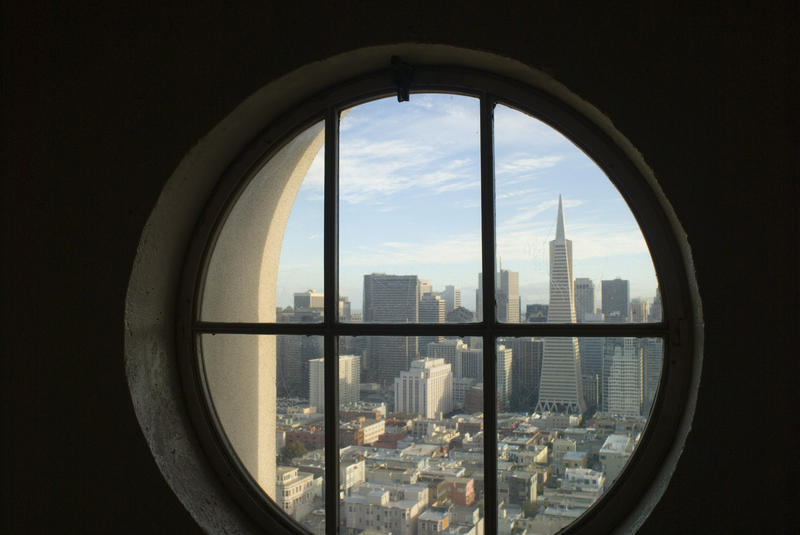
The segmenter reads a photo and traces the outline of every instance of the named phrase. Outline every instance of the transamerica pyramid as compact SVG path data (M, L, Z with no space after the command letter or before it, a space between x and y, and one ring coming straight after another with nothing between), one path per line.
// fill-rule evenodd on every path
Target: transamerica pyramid
M581 372L578 339L574 337L549 337L544 339L544 348L540 384L539 401L536 407L536 412L558 412L575 414L584 412L586 408L582 393ZM559 194L555 240L549 242L550 275L548 323L576 323L576 313L574 295L572 241L565 238L565 226L562 199Z

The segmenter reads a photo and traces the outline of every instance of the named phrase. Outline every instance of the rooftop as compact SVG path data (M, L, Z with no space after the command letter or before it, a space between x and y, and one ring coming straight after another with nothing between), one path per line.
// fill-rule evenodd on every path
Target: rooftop
M630 453L632 450L632 439L628 435L612 434L606 440L600 450L600 453Z

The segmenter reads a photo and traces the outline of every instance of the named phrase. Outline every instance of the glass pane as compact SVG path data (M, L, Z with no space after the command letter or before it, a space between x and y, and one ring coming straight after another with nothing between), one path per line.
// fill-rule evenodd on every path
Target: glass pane
M482 352L459 339L446 339L431 344L428 359L412 359L398 369L390 380L380 385L368 379L372 368L386 368L384 360L396 358L394 350L398 340L392 337L358 337L351 339L343 350L347 352L340 360L340 498L344 533L421 533L483 533L483 492L484 484ZM355 382L357 364L361 365L360 375L363 381L358 393L341 386Z
M557 323L592 322L652 322L651 310L660 306L654 266L640 229L625 201L600 168L568 139L547 125L528 115L499 104L495 109L496 195L498 272L496 278L497 320L510 323L545 321Z
M569 524L591 507L612 485L624 468L637 445L647 424L660 381L663 358L663 342L656 338L508 338L497 340L498 438L498 496L500 532L555 533Z
M208 321L247 322L320 322L322 318L323 266L323 241L324 123L320 122L302 132L280 150L256 172L239 197L223 224L211 255L202 292L201 319Z
M203 334L200 338L202 361L213 407L230 444L244 466L266 494L289 515L313 533L324 533L324 382L322 378L322 336L297 336Z
M479 103L476 98L453 95L413 94L409 102L400 103L393 97L363 104L344 112L341 121L340 146L340 242L339 247L340 293L351 297L352 315L344 321L441 323L472 321L475 309L475 274L481 267L481 253Z

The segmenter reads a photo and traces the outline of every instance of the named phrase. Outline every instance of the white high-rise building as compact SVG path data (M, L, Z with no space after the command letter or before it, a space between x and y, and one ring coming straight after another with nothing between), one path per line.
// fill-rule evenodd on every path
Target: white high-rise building
M603 363L602 398L602 407L604 411L614 415L623 416L639 416L642 410L643 402L643 350L639 339L628 337L624 338L606 338L605 343Z
M544 339L544 344L539 399L536 410L540 412L548 411L555 412L582 413L586 408L584 401L578 341L575 337L552 337ZM565 227L562 200L559 195L556 235L549 245L550 265L550 294L547 321L553 323L576 323L576 317L573 282L572 241L565 238Z
M453 411L453 378L451 366L441 358L413 360L409 370L401 372L399 377L395 379L395 412L414 414L420 414L426 418L436 418L439 413L445 414Z
M648 322L649 306L646 299L640 297L632 299L629 307L630 315L630 321L634 323L644 323Z
M469 349L466 343L459 339L447 339L437 342L429 343L426 350L428 358L442 358L447 363L451 365L454 378L462 378L462 351L468 351Z
M496 320L505 323L520 323L520 315L521 303L519 293L519 272L501 269L496 273L495 284ZM483 317L482 307L483 307L483 287L482 273L478 273L478 288L476 291L476 320L481 321Z
M498 345L496 355L496 383L497 401L498 409L503 410L509 409L512 389L512 367L513 353L511 348L507 348L503 345Z
M447 285L442 293L442 296L445 301L445 310L446 314L461 306L461 294L460 287L451 285Z
M433 288L431 280L423 280L419 279L419 297L421 298L424 294L433 292Z
M519 273L513 271L500 269L497 274L496 283L497 287L496 292L497 320L506 323L520 323Z
M420 297L419 306L419 323L445 323L445 301L438 292L427 292ZM440 336L427 336L419 338L419 349L422 356L431 356L426 354L428 344L440 341L444 338Z
M339 355L339 404L357 403L360 398L360 357L355 355ZM324 390L324 358L309 360L309 404L317 408L317 412L323 412L325 407Z

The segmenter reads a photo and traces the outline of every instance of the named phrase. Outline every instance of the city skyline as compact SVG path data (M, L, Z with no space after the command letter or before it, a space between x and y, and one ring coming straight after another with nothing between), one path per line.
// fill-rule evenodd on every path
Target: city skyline
M410 102L401 104L385 99L358 106L347 113L341 121L340 218L340 294L350 297L355 312L362 301L360 280L364 273L415 274L431 281L438 291L449 285L460 286L463 306L474 311L475 274L481 271L478 152L478 105L474 98L450 95L413 95ZM497 257L505 269L520 272L519 291L523 305L547 302L547 244L552 233L558 193L562 193L569 216L570 233L576 248L575 276L599 280L619 278L630 280L632 297L641 296L652 299L657 283L647 248L629 208L606 176L583 152L555 130L533 118L501 105L495 111L497 218ZM300 189L285 232L277 285L277 304L288 306L295 291L312 288L323 292L322 155L320 151Z

